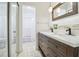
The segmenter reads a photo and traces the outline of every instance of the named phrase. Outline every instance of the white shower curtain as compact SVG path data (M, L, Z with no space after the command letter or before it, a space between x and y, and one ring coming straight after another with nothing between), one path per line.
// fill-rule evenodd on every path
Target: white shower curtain
M22 51L22 5L20 5L18 6L17 15L18 15L16 21L16 52L18 56Z

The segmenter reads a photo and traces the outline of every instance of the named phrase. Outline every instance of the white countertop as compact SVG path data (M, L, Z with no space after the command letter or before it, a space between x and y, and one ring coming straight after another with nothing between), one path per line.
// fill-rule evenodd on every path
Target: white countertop
M56 40L68 45L74 47L79 47L79 36L66 35L58 34L57 34L50 32L39 32L49 37L56 39Z

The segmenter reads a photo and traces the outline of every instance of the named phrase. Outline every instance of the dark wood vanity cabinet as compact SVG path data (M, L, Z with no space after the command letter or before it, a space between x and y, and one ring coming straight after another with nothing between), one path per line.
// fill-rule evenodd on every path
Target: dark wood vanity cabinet
M38 33L38 45L40 50L43 54L44 56L49 57L77 57L79 52L79 50L78 52L79 48L77 47L75 48L65 44L56 40L44 35L45 34Z

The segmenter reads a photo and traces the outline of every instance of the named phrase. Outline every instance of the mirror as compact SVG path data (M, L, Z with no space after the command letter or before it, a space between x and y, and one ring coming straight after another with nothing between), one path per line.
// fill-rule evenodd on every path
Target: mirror
M54 20L58 19L68 16L73 15L78 13L78 6L77 2L65 2L63 3L59 3L53 8L52 15L53 13L52 18Z

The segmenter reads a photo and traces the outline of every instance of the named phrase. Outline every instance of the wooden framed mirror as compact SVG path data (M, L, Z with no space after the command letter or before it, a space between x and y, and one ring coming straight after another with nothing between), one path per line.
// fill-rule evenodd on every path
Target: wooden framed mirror
M62 18L73 15L78 13L78 3L76 2L62 2L64 3L59 3L55 6L53 7L52 14L52 20L57 20L61 18Z

